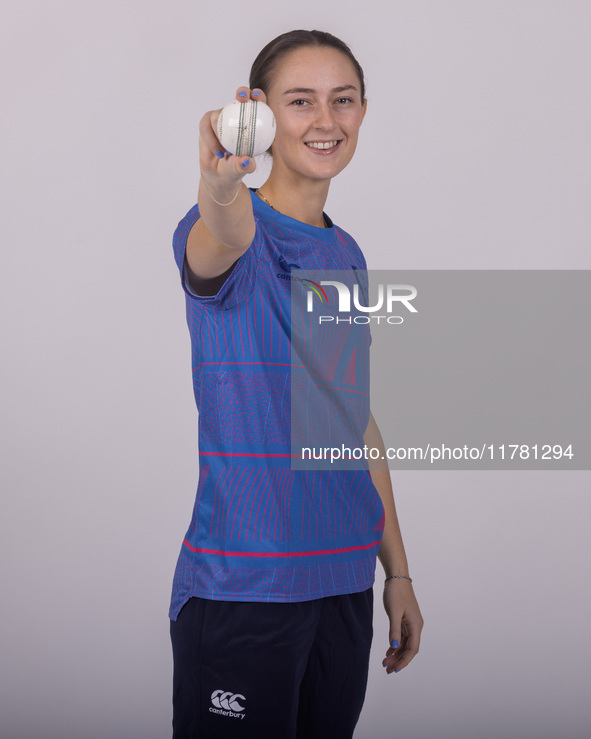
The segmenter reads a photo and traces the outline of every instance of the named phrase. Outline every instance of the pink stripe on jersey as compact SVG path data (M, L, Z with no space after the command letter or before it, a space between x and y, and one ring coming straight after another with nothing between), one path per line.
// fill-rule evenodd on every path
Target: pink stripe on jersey
M250 453L242 453L210 452L200 451L198 454L206 456L214 456L237 457L271 458L277 457L278 458L287 458L292 457L297 458L301 458L301 455L281 454L280 453L274 454Z
M216 366L225 365L251 365L274 366L285 366L290 367L303 368L304 365L300 364L295 364L275 362L237 362L222 361L218 362L202 362L192 371L196 371L199 367L212 365Z
M192 551L196 553L204 553L228 556L247 557L300 557L342 553L354 551L367 550L377 545L381 544L381 538L369 544L333 549L315 550L300 552L234 552L223 550L217 550L199 547L194 547L185 539L183 543Z

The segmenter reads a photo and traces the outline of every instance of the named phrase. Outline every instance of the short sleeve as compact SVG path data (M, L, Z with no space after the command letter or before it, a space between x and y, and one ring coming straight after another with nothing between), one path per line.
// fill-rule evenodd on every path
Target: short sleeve
M188 283L185 267L185 259L187 239L192 227L199 218L199 211L197 203L190 209L186 215L179 223L173 235L173 248L175 261L179 270L182 287L189 299L215 309L226 310L241 302L250 295L254 287L258 254L258 240L256 235L252 245L240 257L234 265L226 280L215 295L201 296L192 291Z

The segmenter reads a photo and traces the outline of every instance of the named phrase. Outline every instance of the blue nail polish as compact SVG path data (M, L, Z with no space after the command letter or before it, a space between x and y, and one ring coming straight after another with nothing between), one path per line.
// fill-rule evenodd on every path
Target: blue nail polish
M402 668L397 669L399 670L394 670L395 674L396 673L400 672Z
M225 158L224 157L224 153L223 152L218 150L216 153L216 156L221 159Z
M258 91L253 91L252 94L254 96L260 96L261 93Z
M247 97L247 93L243 91L239 92L239 97Z
M241 164L242 167L246 167L248 166L250 162L250 157L243 162Z
M399 647L399 641L395 639L393 639L391 643L391 647L396 649L397 648Z
M225 151L228 156L232 156L232 153L226 149L225 150Z

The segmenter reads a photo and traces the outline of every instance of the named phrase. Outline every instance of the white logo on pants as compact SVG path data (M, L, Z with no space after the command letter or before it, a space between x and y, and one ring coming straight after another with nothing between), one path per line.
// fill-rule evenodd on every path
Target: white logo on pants
M239 703L239 699L245 702L245 697L241 694L234 694L230 691L216 690L211 694L211 701L215 708L209 708L210 712L217 713L222 715L231 716L242 719L247 714L240 714L240 712L245 710L244 706Z

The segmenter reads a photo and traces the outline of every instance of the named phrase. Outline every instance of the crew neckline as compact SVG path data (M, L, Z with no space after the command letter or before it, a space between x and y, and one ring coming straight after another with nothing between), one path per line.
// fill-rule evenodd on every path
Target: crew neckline
M304 233L322 241L334 241L336 238L336 228L332 220L327 214L322 212L328 224L326 228L318 227L302 222L289 216L283 214L273 208L259 197L255 192L256 188L249 188L254 209L257 214L262 216L267 220L271 220L290 231Z

